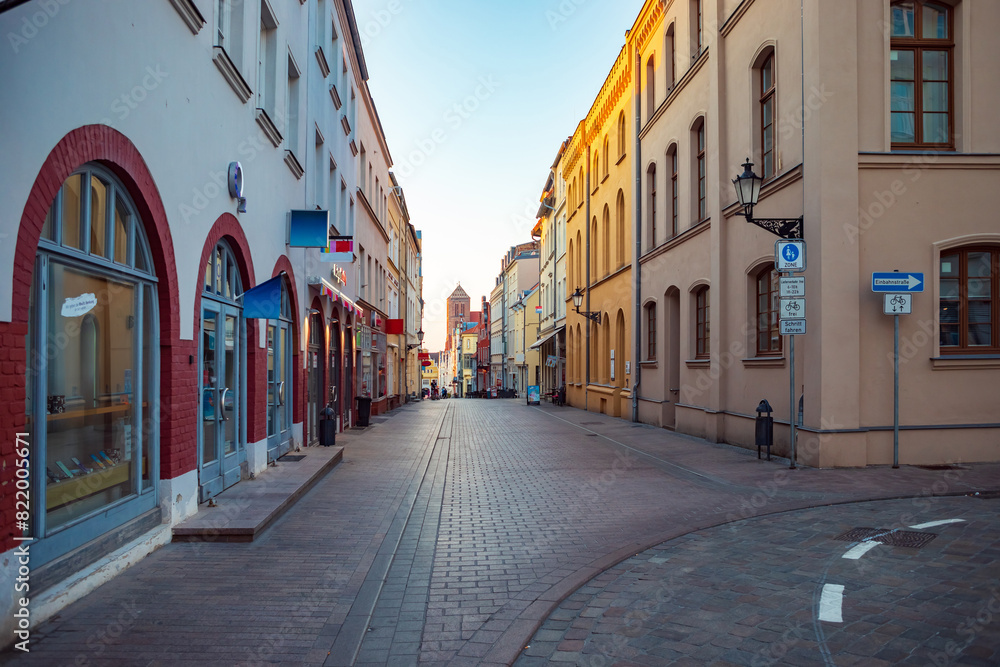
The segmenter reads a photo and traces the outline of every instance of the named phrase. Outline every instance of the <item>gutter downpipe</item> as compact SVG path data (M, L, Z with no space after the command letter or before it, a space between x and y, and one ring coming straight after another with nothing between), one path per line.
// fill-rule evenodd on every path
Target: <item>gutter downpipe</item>
M585 209L586 251L586 311L590 313L591 307L591 268L590 264L591 252L590 223L591 194L590 181L591 174L590 169L590 146L587 145L585 164L586 165L585 188L585 196L586 204ZM591 381L591 320L585 317L587 360L586 358L585 410L589 410L589 385ZM584 127L584 138L586 138L586 127Z
M633 89L635 116L635 189L634 247L632 265L633 291L633 305L634 309L633 320L633 376L631 422L638 422L638 394L641 381L641 368L639 364L641 341L641 270L639 260L641 251L642 187L641 142L640 138L641 108L641 89L639 76L641 71L641 52L635 47L635 79Z

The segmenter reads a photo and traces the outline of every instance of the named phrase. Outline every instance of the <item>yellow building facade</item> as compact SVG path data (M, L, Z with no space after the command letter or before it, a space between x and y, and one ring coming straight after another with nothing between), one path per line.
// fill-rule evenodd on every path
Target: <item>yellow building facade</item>
M634 219L633 167L635 144L633 99L634 69L627 44L620 52L588 114L571 138L561 165L561 174L567 184L567 399L572 406L615 416L629 416L631 411L632 310L632 251ZM572 293L577 290L584 295L578 314L573 306Z

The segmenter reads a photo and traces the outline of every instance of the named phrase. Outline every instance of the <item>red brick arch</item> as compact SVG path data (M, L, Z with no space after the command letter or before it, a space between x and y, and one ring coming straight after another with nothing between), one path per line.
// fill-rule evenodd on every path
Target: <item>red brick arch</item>
M202 318L203 271L206 264L219 242L225 239L233 253L238 269L243 290L248 290L254 286L256 280L248 241L238 219L230 213L223 213L215 222L207 234L196 270L196 293L194 301L194 354L197 359L199 334ZM246 361L247 367L247 443L257 442L266 438L266 383L262 378L266 378L266 355L259 353L258 328L254 322L248 322L247 329ZM197 434L195 434L195 454L197 454ZM196 385L191 391L196 394L198 389Z
M71 131L58 142L45 159L28 195L18 230L12 274L12 317L10 322L0 322L0 440L0 502L7 503L13 479L15 433L27 431L31 440L31 429L26 427L25 405L26 391L26 338L29 316L29 298L40 234L50 206L63 182L79 167L90 162L100 163L114 173L127 190L142 221L150 245L155 273L159 280L158 293L161 356L159 421L161 478L169 479L194 468L196 450L194 425L197 403L196 389L186 390L195 379L195 372L187 365L192 343L179 339L179 311L174 248L166 213L152 174L135 145L124 134L104 125L87 125ZM14 516L7 512L0 527L1 549L13 548Z

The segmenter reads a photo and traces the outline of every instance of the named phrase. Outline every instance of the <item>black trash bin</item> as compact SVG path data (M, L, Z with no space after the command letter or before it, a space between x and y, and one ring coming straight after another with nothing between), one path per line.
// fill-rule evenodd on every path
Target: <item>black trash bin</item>
M319 425L319 444L322 446L334 446L336 433L336 414L331 405L329 404L320 412Z
M369 426L372 399L368 397L359 396L355 399L358 405L358 426L363 427Z

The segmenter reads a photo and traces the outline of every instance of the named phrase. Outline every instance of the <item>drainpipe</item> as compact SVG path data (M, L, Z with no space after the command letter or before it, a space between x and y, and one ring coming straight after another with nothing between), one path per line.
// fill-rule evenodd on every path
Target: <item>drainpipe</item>
M634 247L632 265L634 314L633 315L633 376L631 422L638 422L638 395L641 379L641 368L639 364L641 341L641 269L639 261L641 251L642 211L642 163L640 134L641 112L641 88L640 84L641 54L637 47L635 53L635 81L634 85L635 137L635 184L634 188L635 198Z
M590 146L587 145L585 163L586 167L584 184L586 205L585 210L586 252L586 311L591 312L590 286L591 282L591 268L590 264L591 250L590 225L591 192L590 183ZM591 320L585 317L587 360L586 358L585 410L589 410L589 386L591 379ZM586 138L586 126L583 133Z

